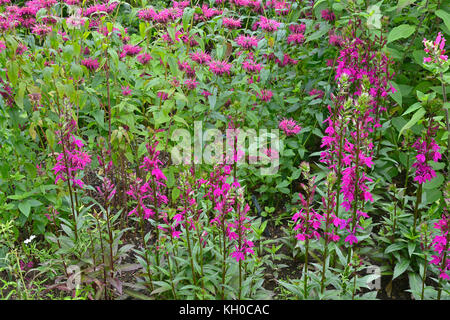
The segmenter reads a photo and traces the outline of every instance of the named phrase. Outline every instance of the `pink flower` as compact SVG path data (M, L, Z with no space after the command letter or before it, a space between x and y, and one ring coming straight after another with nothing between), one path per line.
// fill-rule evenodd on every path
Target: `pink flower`
M272 91L264 89L262 89L260 94L257 91L256 96L262 101L269 102L271 99L273 95Z
M306 25L304 24L299 24L301 25L295 24L293 24L288 27L291 33L302 34L304 33L306 29Z
M39 35L45 35L51 32L53 27L41 24L36 24L38 25L33 26L32 31L32 33Z
M238 19L227 18L223 18L223 24L226 28L231 29L236 29L241 27L241 21Z
M124 96L128 96L131 95L132 92L129 86L124 87L123 85L121 88L122 89L122 93Z
M257 23L260 28L266 31L271 32L276 31L280 25L280 23L275 20L267 19L266 17L262 16L260 16L260 20Z
M293 45L298 44L302 44L304 42L305 38L304 39L304 34L298 34L294 33L296 34L290 34L287 38L287 43Z
M206 99L207 97L212 95L213 94L206 90L203 90L200 94L204 96Z
M259 73L262 69L262 68L261 64L257 64L257 63L250 59L246 59L243 63L242 67L248 72L251 73Z
M292 119L283 119L279 124L279 128L283 130L287 136L289 136L297 134L301 131L301 127Z
M212 72L215 74L220 76L226 73L229 75L230 75L231 64L230 64L225 61L212 60L209 64L209 68L211 72Z
M188 79L186 80L185 80L184 84L188 90L192 90L196 88L198 84L198 82L194 79Z
M163 101L168 99L168 94L164 92L160 91L160 93L159 91L157 95L162 101L163 99Z
M82 66L83 65L88 69L91 71L95 71L97 70L99 66L99 62L96 59L88 58L81 61Z
M321 11L321 15L324 20L327 20L331 22L335 20L335 16L333 12L327 9Z
M258 44L258 40L256 37L252 36L249 36L241 35L236 38L235 37L235 41L238 45L244 49L250 50L251 49L256 48Z
M121 59L122 58L126 56L135 56L143 49L138 46L136 46L125 44L127 45L124 45L123 49L120 55Z
M149 61L153 59L150 54L146 53L144 53L139 55L138 54L137 59L141 64L146 65Z
M349 234L345 239L344 241L350 243L348 244L353 245L354 243L358 243L358 241L357 237L353 234Z
M211 61L211 56L203 51L198 51L198 52L190 54L191 59L196 62L203 65Z
M325 93L321 90L315 89L313 89L308 92L308 94L311 96L315 96L316 99L320 99L323 98L324 94Z

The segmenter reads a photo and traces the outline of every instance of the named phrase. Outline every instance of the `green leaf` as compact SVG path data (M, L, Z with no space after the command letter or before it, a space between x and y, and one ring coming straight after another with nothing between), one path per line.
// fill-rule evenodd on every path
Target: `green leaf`
M19 67L16 61L10 61L7 63L8 75L9 81L10 81L13 87L15 87L17 83L19 71Z
M399 138L403 133L405 131L413 126L424 116L426 112L424 108L419 108L421 109L418 109L410 120L410 121L406 123L400 131L398 137Z
M403 38L407 38L413 34L416 28L417 27L413 26L407 24L403 24L401 25L396 27L391 30L388 35L387 43L390 43L399 39Z
M441 9L439 11L438 9L435 13L438 17L442 19L447 28L450 30L450 14L445 11Z
M441 173L437 173L435 177L431 180L423 184L423 188L426 189L436 189L440 187L444 181L444 177Z
M402 115L403 116L412 112L415 111L421 107L421 104L418 102L415 103L408 108Z
M406 244L404 243L395 243L390 245L386 248L385 253L386 254L396 251L398 251L404 248L405 248Z
M414 242L409 242L408 245L408 251L410 257L414 251L416 247L416 243Z
M396 264L395 268L394 269L393 279L397 278L399 276L405 272L409 266L411 260L405 259L400 262L401 263Z
M391 85L393 86L396 91L395 93L390 92L389 94L394 100L396 102L401 106L402 106L402 93L399 86L395 83L396 82L391 81Z
M421 291L422 281L421 277L418 274L410 272L408 274L409 281L409 285L411 289L411 291L416 299L420 299L420 295Z
M28 201L24 201L24 202L19 203L18 207L21 212L28 218L30 213L31 206L29 202Z

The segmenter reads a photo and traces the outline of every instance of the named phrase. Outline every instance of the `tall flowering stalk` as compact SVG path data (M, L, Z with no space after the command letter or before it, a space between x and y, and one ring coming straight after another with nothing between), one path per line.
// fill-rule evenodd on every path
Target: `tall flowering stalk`
M368 186L373 181L368 176L365 171L373 166L372 158L374 146L370 135L379 125L379 119L382 112L386 110L383 100L387 97L388 92L394 90L387 82L392 76L388 70L390 61L377 51L374 44L355 37L351 39L345 39L342 44L343 48L338 56L335 79L338 85L338 95L331 95L334 107L329 106L330 117L325 120L328 124L322 142L322 147L326 147L325 151L321 153L321 161L325 163L331 171L336 172L336 182L335 187L338 195L342 194L342 204L340 196L336 197L335 217L340 229L347 229L345 240L349 245L348 263L350 261L351 255L351 247L359 241L356 235L357 231L362 229L359 222L361 217L369 218L364 209L366 201L374 201ZM344 219L338 215L341 206L350 214Z
M325 224L324 225L324 242L323 261L322 268L321 289L321 293L324 294L325 284L326 263L328 255L328 246L330 242L335 242L339 241L340 237L335 233L335 229L339 224L339 219L335 216L334 212L336 205L336 191L334 191L334 186L336 182L336 174L331 170L327 176L327 192L326 197L322 197L322 205L324 213L323 216Z
M140 168L146 173L145 180L138 178L131 184L127 194L138 203L128 214L129 215L135 214L140 218L141 230L141 234L145 250L144 257L147 264L147 271L150 281L151 290L153 290L152 276L149 263L147 242L144 232L144 223L154 217L157 219L159 218L159 208L168 204L168 199L163 193L163 188L165 188L167 179L159 167L162 164L158 157L160 152L155 149L158 143L157 141L152 145L146 144L148 155L143 158ZM159 254L155 245L156 264L159 265ZM159 229L156 227L156 238L159 239Z
M296 239L305 242L305 259L303 275L304 279L304 297L308 299L308 269L309 247L309 241L315 237L317 241L321 236L319 231L323 221L323 216L314 210L312 206L314 199L315 191L317 187L315 184L315 177L311 177L309 163L305 162L301 163L302 174L307 183L308 184L300 184L305 193L305 197L299 192L299 196L302 208L291 218L295 221L294 231L297 231Z
M448 70L450 66L450 62L447 55L445 55L445 46L446 40L439 31L435 41L430 41L424 38L423 40L424 48L426 55L424 58L424 67L429 70L440 80L441 84L443 100L444 103L443 108L445 113L445 117L446 125L447 132L450 132L450 123L449 118L448 107L444 107L447 102L447 98L446 85L448 85L448 78L447 81L444 77L444 73ZM447 160L450 159L450 134L447 141Z
M242 280L243 276L242 271L242 264L245 260L247 255L255 254L253 249L254 245L252 241L248 240L248 235L252 230L249 225L250 219L246 216L250 209L247 203L243 208L242 204L244 201L243 196L243 192L242 188L238 190L238 199L236 207L238 212L235 212L236 217L235 217L234 221L229 224L229 232L228 236L230 241L235 239L237 243L234 247L234 251L229 255L236 259L239 265L239 280L238 299L241 299L242 287Z
M440 160L442 156L439 152L440 148L436 143L434 139L438 130L438 126L430 115L425 136L418 138L412 146L417 151L416 160L412 165L415 171L414 181L418 182L418 186L414 211L414 229L416 229L417 223L420 218L419 215L419 206L422 200L422 195L423 183L430 181L436 176L435 170L427 163L432 160L436 162Z
M439 234L435 235L431 242L431 246L435 254L431 256L432 259L429 263L437 266L439 271L439 283L438 294L437 298L439 301L441 297L442 287L442 281L450 281L450 216L448 210L450 202L450 182L447 182L445 189L445 196L444 194L445 202L444 212L441 217L441 218L438 222L434 224L434 229L439 230Z
M69 190L72 214L74 222L74 229L75 239L78 239L77 225L78 201L76 190L78 188L83 189L84 184L78 175L91 163L91 158L89 154L83 150L84 145L82 141L73 135L77 128L77 124L73 118L67 114L64 117L65 121L59 125L61 129L56 132L59 138L58 144L62 146L62 152L58 154L56 164L52 169L56 175L55 182L56 183L60 180L66 182Z

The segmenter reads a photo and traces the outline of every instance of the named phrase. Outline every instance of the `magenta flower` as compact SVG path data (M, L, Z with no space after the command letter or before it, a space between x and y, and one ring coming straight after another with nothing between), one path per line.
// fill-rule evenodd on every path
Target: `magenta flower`
M448 61L448 56L444 55L445 51L445 47L446 39L442 36L443 35L439 32L434 42L428 40L424 38L423 40L424 48L425 46L424 51L429 55L426 57L424 57L424 63L426 64L431 63L435 63L438 65L442 65L443 63Z
M95 71L97 70L99 66L99 62L96 59L88 58L81 61L82 66L83 65L88 69L91 71Z
M163 101L168 99L168 94L164 92L160 91L160 93L159 91L157 95L162 101L163 99Z
M203 51L198 51L198 52L190 54L191 59L196 62L203 65L211 61L211 56Z
M258 26L262 29L266 31L271 32L276 31L280 25L280 23L275 20L269 19L263 16L260 16L260 20L257 23Z
M213 94L206 90L203 90L200 94L204 96L206 99L207 97L212 95Z
M417 151L416 161L411 166L416 169L414 180L421 184L434 178L436 174L432 167L427 163L431 160L435 162L439 161L442 157L441 153L439 152L440 148L436 143L433 137L435 137L438 127L432 120L428 127L425 139L421 138L417 139L415 143L411 146Z
M243 63L243 69L250 73L259 73L262 69L262 68L261 64L257 64L257 63L250 59L246 59ZM270 101L270 98L269 99Z
M122 86L121 89L122 89L122 93L124 96L128 96L131 95L132 92L129 86Z
M301 44L303 43L305 39L304 34L298 33L292 33L294 34L290 34L287 38L287 43L291 45Z
M358 243L358 240L356 236L352 233L350 234L346 237L344 241L349 243L351 245L355 244L353 243Z
M235 40L235 41L238 45L244 49L250 50L251 49L256 48L258 44L258 40L256 37L252 36L239 35Z
M223 24L226 28L231 29L236 29L241 27L241 21L238 19L227 18L223 18Z
M124 45L123 49L120 55L121 58L123 58L126 56L135 56L143 49L138 46L136 46L125 44L127 45Z
M291 119L283 119L279 124L279 128L284 131L284 133L288 136L294 135L299 133L301 131L301 127L297 124L295 120Z
M315 88L311 90L307 93L311 96L313 96L317 99L319 99L323 98L324 94L324 92L322 90L316 89Z
M34 26L33 25L32 32L33 33L37 35L45 35L51 32L53 27L42 24L38 24Z
M75 128L76 124L72 120L72 126L61 136L61 140L57 143L63 145L63 152L59 153L57 157L57 161L55 165L52 169L56 175L55 184L60 180L72 182L72 187L78 186L79 188L83 188L84 184L77 176L77 174L85 169L85 167L91 163L91 157L82 149L84 144L71 133Z
M441 219L435 224L434 229L440 230L440 234L436 235L432 241L432 245L435 255L431 255L432 259L429 263L437 266L440 274L439 277L446 280L450 280L450 247L449 243L450 219L444 215L443 215Z
M331 22L335 20L336 17L335 16L333 12L327 9L321 11L321 15L323 19Z
M146 53L144 53L139 55L138 54L137 59L141 64L146 65L149 61L153 59L150 54Z
M301 25L295 24L288 26L290 32L293 33L298 34L302 34L304 33L306 29L306 25L304 24L299 24Z
M264 89L262 89L260 94L257 91L256 95L261 101L268 102L270 101L273 95L272 91Z
M209 64L209 68L211 72L212 72L215 74L220 76L226 73L229 75L230 75L231 64L230 64L225 61L212 60Z
M198 84L198 82L194 79L188 79L186 80L185 80L184 84L188 90L192 90L196 88Z

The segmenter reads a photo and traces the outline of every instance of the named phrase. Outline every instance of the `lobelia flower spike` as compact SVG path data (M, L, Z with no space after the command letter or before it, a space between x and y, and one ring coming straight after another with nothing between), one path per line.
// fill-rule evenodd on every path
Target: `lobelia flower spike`
M443 214L441 218L434 226L435 229L440 230L440 234L435 236L432 241L432 248L435 253L432 257L431 255L432 259L429 263L437 266L439 271L439 278L447 280L450 280L450 257L449 259L450 251L449 241L450 221L450 217L444 214Z
M318 240L321 236L318 230L319 230L325 218L321 214L316 212L312 206L314 199L315 192L317 187L315 184L315 177L310 176L310 166L308 162L303 162L299 165L302 170L302 174L307 183L301 183L301 187L304 191L305 197L300 193L298 194L300 199L301 207L300 211L295 214L291 219L296 223L293 230L298 232L296 236L297 240L304 241L305 243L305 259L303 275L304 291L304 296L306 300L308 297L308 266L309 248L310 240L314 238Z
M146 145L149 156L145 156L140 167L138 167L146 172L150 173L150 180L144 180L137 177L126 193L138 202L137 206L127 214L131 215L135 214L139 216L140 212L143 214L144 219L148 219L155 216L157 209L162 205L168 203L168 199L162 192L162 188L166 187L165 181L167 181L167 179L159 167L162 163L158 158L160 152L155 149L158 144L157 140L153 145L148 144ZM153 204L153 209L148 207L149 205L145 203L145 199L149 199L148 201Z

